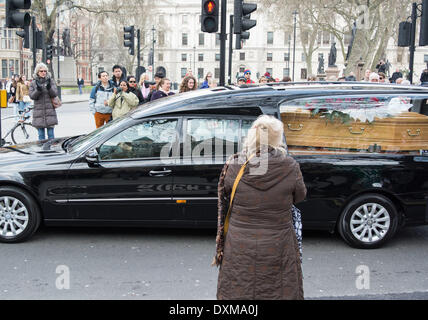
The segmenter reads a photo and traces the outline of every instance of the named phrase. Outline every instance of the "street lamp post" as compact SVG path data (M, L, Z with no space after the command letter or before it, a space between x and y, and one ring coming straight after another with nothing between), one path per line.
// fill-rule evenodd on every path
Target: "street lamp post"
M152 63L152 81L154 81L155 67L155 62L154 64L155 58L154 46L155 44L155 32L156 30L153 24L152 31Z
M296 9L293 13L294 17L294 28L293 51L293 76L292 78L294 83L295 77L295 58L296 40L296 31L297 15L298 13Z

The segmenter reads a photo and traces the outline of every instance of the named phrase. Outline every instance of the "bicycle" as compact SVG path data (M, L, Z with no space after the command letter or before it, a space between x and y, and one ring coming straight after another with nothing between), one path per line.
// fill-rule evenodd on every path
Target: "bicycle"
M17 118L17 121L13 125L11 129L5 134L3 138L2 145L11 144L11 143L6 141L6 138L10 135L13 144L20 144L32 141L31 139L37 138L37 129L32 125L31 120L30 122L31 117L28 113L34 108L26 107L23 111L19 111L17 115L13 115L5 117L0 120L3 121L8 119Z

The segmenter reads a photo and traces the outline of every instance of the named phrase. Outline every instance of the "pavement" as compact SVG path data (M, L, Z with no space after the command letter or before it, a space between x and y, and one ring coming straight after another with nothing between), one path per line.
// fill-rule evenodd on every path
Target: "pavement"
M61 99L63 103L72 103L85 102L89 101L89 98L90 94L86 93L82 93L84 94L66 94L62 95Z

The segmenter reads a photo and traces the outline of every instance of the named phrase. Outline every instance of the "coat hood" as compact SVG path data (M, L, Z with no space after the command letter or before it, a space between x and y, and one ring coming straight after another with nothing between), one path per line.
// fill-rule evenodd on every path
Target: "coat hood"
M289 176L295 168L296 162L293 158L284 154L284 153L277 149L270 148L267 153L255 157L248 163L243 176L241 182L249 185L259 190L267 191L268 190Z

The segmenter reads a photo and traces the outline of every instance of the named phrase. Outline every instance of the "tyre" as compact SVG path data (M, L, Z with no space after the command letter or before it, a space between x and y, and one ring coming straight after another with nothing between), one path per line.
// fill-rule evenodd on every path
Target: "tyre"
M37 129L30 124L28 123L20 123L15 126L15 127L11 133L11 138L14 144L20 144L32 141L36 141L38 138L38 133Z
M391 200L381 195L375 194L367 194L356 198L349 203L344 210L339 220L338 227L339 232L343 239L350 245L355 248L370 249L379 248L396 233L398 225L398 212Z
M21 242L26 240L32 236L39 226L41 218L39 209L33 198L23 190L13 187L0 187L0 242L10 243Z

